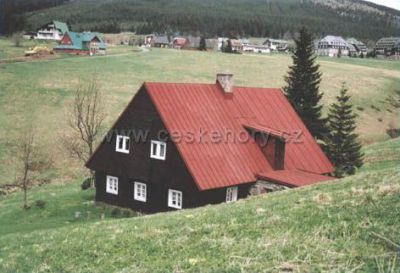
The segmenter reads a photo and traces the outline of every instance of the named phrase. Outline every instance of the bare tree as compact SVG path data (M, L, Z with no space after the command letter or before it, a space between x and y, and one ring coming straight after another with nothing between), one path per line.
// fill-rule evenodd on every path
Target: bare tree
M64 145L71 155L73 157L85 163L93 153L98 139L102 132L102 125L106 116L105 113L104 100L103 95L97 83L96 77L87 84L79 86L75 92L73 102L69 109L69 115L68 124L73 133L63 138ZM91 172L92 178L92 184L93 182L93 172Z
M15 47L20 47L22 46L23 34L19 32L13 34L11 39Z
M38 157L38 151L35 145L35 133L34 128L32 124L31 124L23 128L20 135L17 140L17 147L16 152L17 159L22 163L21 173L19 179L19 185L22 189L24 194L24 208L27 209L29 208L27 200L27 193L31 183L30 173L35 170L35 166L37 165Z

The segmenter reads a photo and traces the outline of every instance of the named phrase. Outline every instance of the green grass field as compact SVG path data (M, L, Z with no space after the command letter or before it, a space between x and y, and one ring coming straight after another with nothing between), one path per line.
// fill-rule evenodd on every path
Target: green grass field
M143 51L127 46L115 46L109 48L108 56L90 57L82 57L59 55L57 59L10 63L0 63L0 123L2 127L0 134L0 171L1 175L0 184L14 183L18 168L14 153L15 137L27 111L30 117L35 117L41 144L45 146L54 163L54 167L43 175L47 180L63 182L72 180L82 176L82 166L69 158L60 144L60 137L66 129L65 109L78 85L87 81L96 76L106 96L108 116L106 122L106 128L115 120L144 81L189 82L215 82L215 73L226 71L235 73L235 85L263 87L284 87L283 78L291 62L290 55L263 55L255 54L243 55L225 54L213 52L184 51L161 49ZM343 82L347 83L359 116L359 132L364 143L368 144L387 139L386 130L391 124L400 128L398 112L390 110L384 100L396 90L400 89L400 63L381 60L353 59L343 58L339 59L319 58L323 75L321 89L325 94L323 100L326 106L333 102ZM14 48L9 40L0 38L1 58L22 55L24 48Z
M392 244L400 244L400 140L393 140L369 146L365 149L366 165L357 175L340 180L308 187L249 198L236 203L208 206L203 208L124 219L113 219L108 208L105 220L100 220L101 206L97 207L93 204L94 191L80 191L78 181L62 185L48 185L33 189L30 194L30 202L41 199L48 201L44 209L34 207L27 211L22 210L22 193L16 193L0 198L0 272L141 272L328 272L400 272L399 249ZM83 212L84 217L74 220L75 211Z

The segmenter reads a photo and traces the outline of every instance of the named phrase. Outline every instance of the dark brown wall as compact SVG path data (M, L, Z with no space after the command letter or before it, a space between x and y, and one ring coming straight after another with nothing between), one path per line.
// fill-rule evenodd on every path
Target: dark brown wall
M130 208L147 213L172 210L167 206L168 188L183 191L183 209L224 202L226 197L226 188L200 192L182 159L174 143L170 141L167 142L166 160L150 159L150 143L152 139L157 139L160 131L165 135L166 129L146 90L142 87L110 131L127 132L132 129L136 134L139 129L150 132L146 142L139 141L135 143L131 134L130 154L119 153L115 151L116 134L105 140L88 163L88 167L96 171L96 200L123 207ZM135 181L147 184L147 202L134 201L133 194ZM119 178L119 192L118 196L106 193L106 175L111 175ZM239 186L238 198L245 198L248 194L251 184Z

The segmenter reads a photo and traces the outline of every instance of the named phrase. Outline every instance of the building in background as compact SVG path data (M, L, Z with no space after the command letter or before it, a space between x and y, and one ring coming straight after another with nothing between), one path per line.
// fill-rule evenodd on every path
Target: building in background
M41 40L53 40L57 41L61 40L64 34L69 31L67 24L63 22L56 21L52 21L44 25L37 30L37 33L35 38Z
M263 45L265 45L269 47L271 51L274 51L285 52L289 51L289 42L285 40L281 40L268 38L264 41Z
M393 55L400 55L400 37L384 37L386 38L382 38L376 43L375 48L375 53L378 55L392 56Z
M106 54L106 45L104 41L103 35L101 33L91 32L75 33L77 32L66 32L62 38L59 44L53 49L56 51L76 54L81 55L102 55Z
M349 54L352 56L359 56L361 55L366 56L366 55L368 52L367 46L362 42L354 38L350 38L345 41L348 43L349 49Z
M348 44L342 37L338 36L333 36L329 35L319 41L318 44L317 49L317 53L319 56L323 56L336 57L340 55L343 56L348 56L349 54L349 46Z

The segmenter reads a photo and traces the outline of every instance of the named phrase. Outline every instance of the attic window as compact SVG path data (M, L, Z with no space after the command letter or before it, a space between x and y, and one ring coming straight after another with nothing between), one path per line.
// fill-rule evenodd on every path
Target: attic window
M128 136L118 135L117 134L116 143L116 151L119 152L129 154L130 142L130 138Z
M174 208L178 209L182 209L182 192L180 191L169 189L168 194L168 206Z
M165 142L152 140L151 143L151 150L150 157L155 159L164 160L165 160L166 156L166 144Z
M118 195L118 178L113 176L107 176L106 187L106 192L111 194Z
M226 201L227 203L237 201L238 191L238 187L229 187L228 189L227 187L226 196Z

